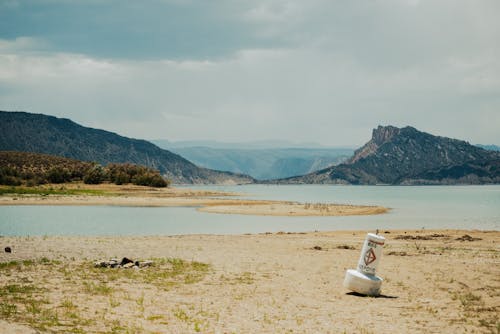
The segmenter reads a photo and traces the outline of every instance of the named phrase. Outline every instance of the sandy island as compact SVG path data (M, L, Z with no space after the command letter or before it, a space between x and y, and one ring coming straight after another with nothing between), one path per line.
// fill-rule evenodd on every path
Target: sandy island
M381 297L375 298L356 296L342 287L345 270L356 266L366 232L275 233L271 234L222 236L212 235L125 237L0 237L0 333L11 333L288 333L498 333L500 304L500 232L435 230L401 231L380 231L387 239L378 273L384 280ZM94 268L94 260L128 257L135 260L152 259L154 266L137 269ZM2 252L6 246L11 247L11 253Z
M326 203L301 203L285 201L257 200L236 199L239 194L182 188L151 188L128 185L123 187L110 184L104 185L87 185L80 183L60 186L55 186L55 189L82 191L100 191L96 194L88 194L54 195L6 194L0 197L0 205L99 205L152 207L165 206L186 206L197 207L199 211L214 213L231 214L286 216L336 216L381 214L387 212L387 208L377 206L349 205Z

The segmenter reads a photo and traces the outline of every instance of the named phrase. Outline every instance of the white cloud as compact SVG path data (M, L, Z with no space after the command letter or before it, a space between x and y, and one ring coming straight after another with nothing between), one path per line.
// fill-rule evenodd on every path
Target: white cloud
M20 53L24 51L30 51L44 49L47 45L47 43L37 38L29 37L23 36L25 37L18 37L12 40L0 39L0 54L16 54Z
M500 24L496 18L500 8L498 2L414 1L343 2L321 1L289 1L275 0L233 4L223 14L230 12L250 26L253 34L270 43L260 47L245 47L217 58L197 60L197 57L177 59L137 60L104 59L95 56L60 52L38 52L45 47L42 40L27 38L0 41L0 108L44 113L71 118L81 123L110 130L138 138L164 138L172 140L209 139L224 141L240 141L262 139L280 139L318 142L329 145L362 145L377 124L411 125L429 132L468 140L474 143L500 143L500 43Z

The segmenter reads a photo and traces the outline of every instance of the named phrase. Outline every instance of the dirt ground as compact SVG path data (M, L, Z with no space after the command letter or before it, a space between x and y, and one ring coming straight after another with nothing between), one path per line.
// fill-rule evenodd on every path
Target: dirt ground
M387 239L377 274L383 278L382 295L376 298L355 295L342 287L345 271L356 266L366 231L358 231L220 236L210 235L136 237L0 237L0 333L33 333L37 332L78 333L404 333L500 333L500 232L433 230L403 231L379 231ZM153 259L153 266L138 269L94 268L94 261L125 257L140 260ZM11 247L11 253L4 252L5 247Z

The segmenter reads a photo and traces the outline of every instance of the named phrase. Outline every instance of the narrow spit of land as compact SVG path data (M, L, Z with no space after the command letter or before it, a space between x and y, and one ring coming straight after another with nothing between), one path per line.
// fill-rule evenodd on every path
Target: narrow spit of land
M286 201L256 200L240 199L236 193L221 192L181 188L152 188L132 185L120 186L112 184L88 185L81 183L71 184L46 186L34 188L24 188L0 187L0 205L96 205L158 207L176 207L187 206L198 207L199 211L215 213L281 216L332 216L369 215L385 213L389 209L379 206L349 205L326 203L302 203Z

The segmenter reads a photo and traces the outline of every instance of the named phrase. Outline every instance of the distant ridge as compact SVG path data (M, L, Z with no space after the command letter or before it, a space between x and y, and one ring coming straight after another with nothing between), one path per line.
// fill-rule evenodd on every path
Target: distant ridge
M316 148L261 148L257 149L239 148L216 148L204 146L192 147L163 147L162 141L158 145L188 159L199 166L212 169L229 171L249 175L258 180L272 179L276 179L306 174L315 171L329 167L343 162L352 155L353 149L331 148L324 149Z
M477 144L476 146L487 150L496 151L500 151L500 146L496 145L485 145Z
M162 149L147 141L124 137L114 133L103 130L84 127L70 120L41 114L35 114L24 112L12 112L0 111L0 150L43 153L86 161L94 161L104 165L110 163L133 163L159 170L166 177L174 183L195 184L231 184L250 183L254 181L250 176L226 172L222 172L198 167L182 157L167 150Z
M411 127L398 128L393 126L381 126L373 130L372 139L362 147L357 150L351 158L342 164L302 176L283 179L269 182L273 183L288 184L324 183L331 184L400 184L404 185L417 184L479 184L500 183L500 153L486 150L470 144L464 141L431 135Z

